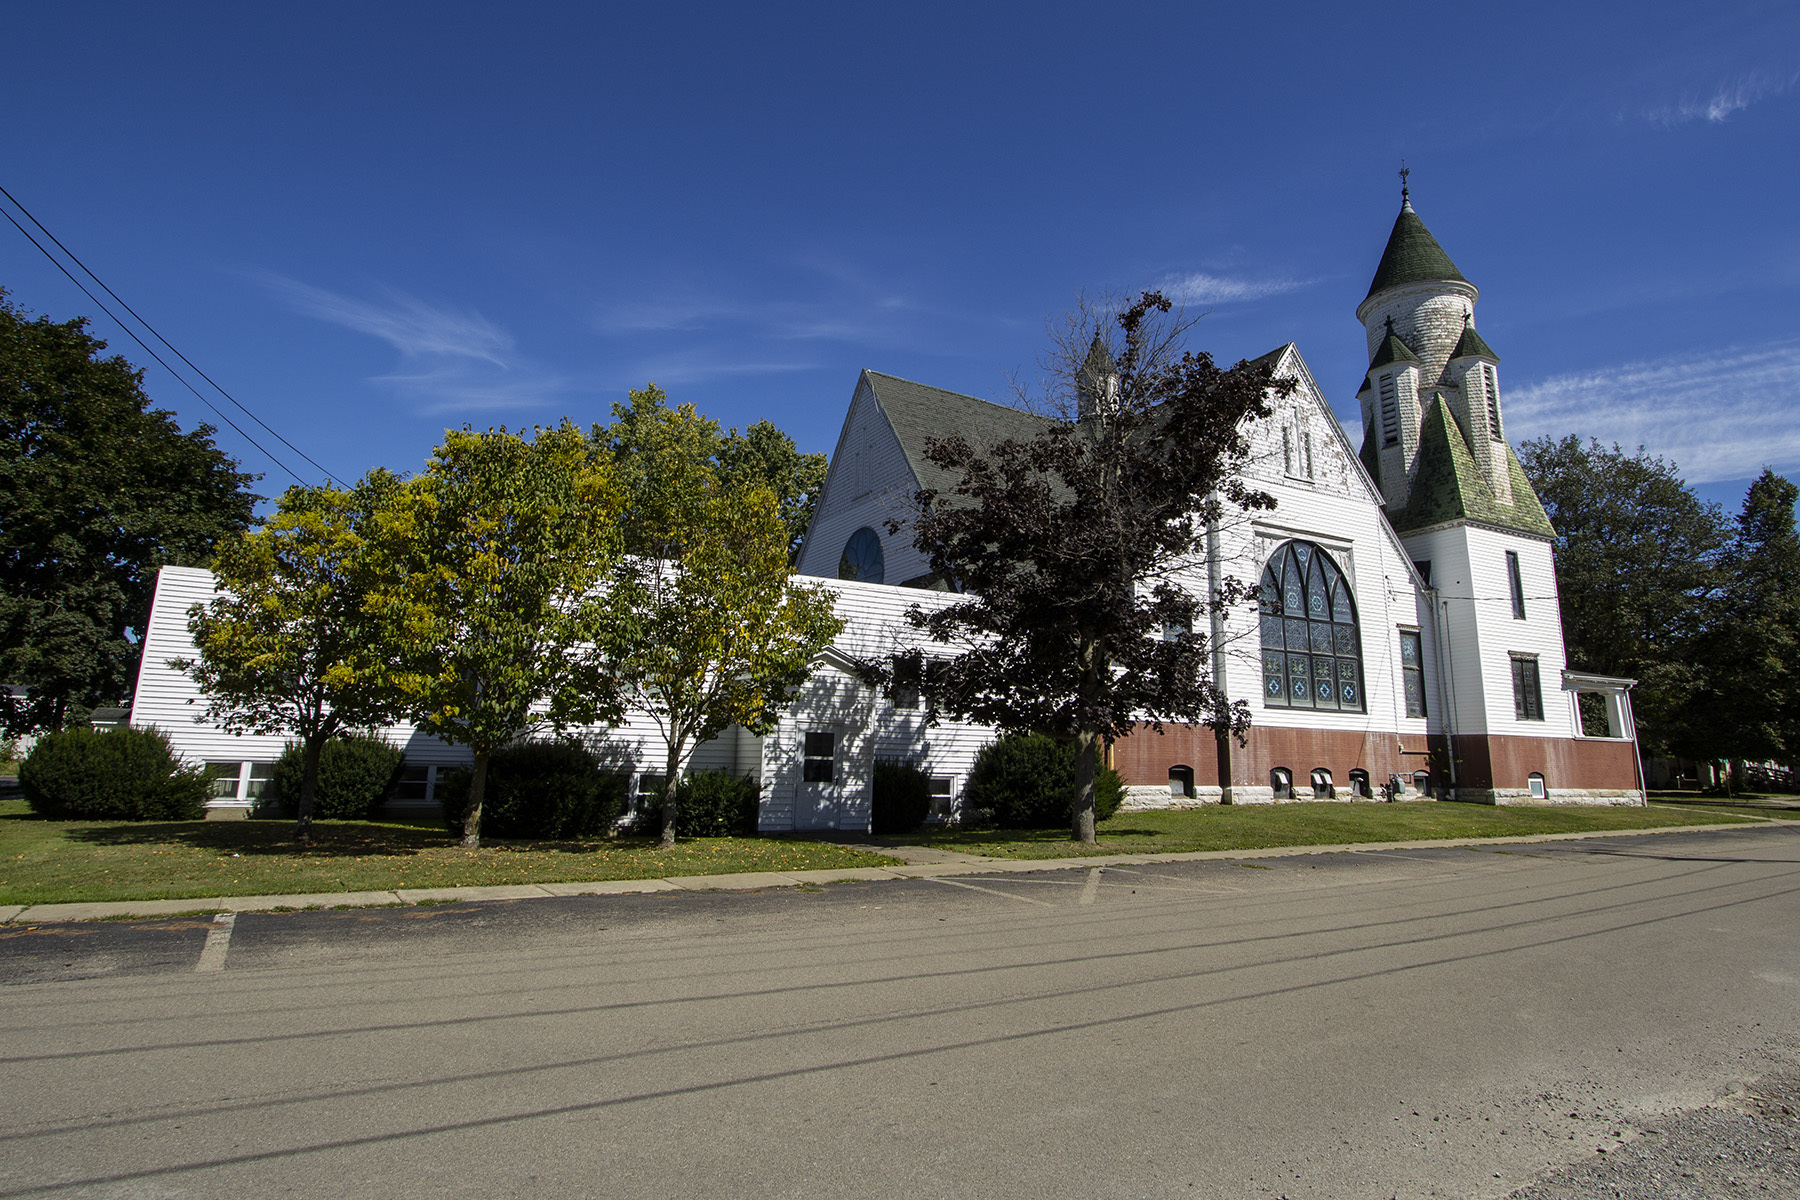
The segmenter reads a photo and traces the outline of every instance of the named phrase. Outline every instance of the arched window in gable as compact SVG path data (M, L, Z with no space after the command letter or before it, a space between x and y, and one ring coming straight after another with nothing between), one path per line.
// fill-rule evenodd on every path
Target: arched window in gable
M1365 711L1360 641L1354 600L1347 578L1326 553L1310 542L1292 541L1282 544L1271 557L1262 576L1259 601L1264 682L1264 706L1359 712Z

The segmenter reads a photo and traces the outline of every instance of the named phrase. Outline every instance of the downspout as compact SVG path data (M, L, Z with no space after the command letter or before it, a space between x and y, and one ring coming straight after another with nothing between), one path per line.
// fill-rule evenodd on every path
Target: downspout
M1634 764L1640 788L1643 807L1647 807L1648 803L1647 781L1644 772L1634 708L1631 702L1630 689L1628 688L1620 694L1625 718L1630 724L1632 739ZM1579 720L1579 706L1576 713Z
M1427 589L1434 603L1434 626L1441 670L1437 674L1441 699L1447 691L1447 702L1440 710L1446 717L1446 731L1447 761L1450 777L1450 786L1453 796L1457 788L1457 757L1454 738L1460 724L1457 715L1452 656L1448 652L1447 615L1448 601L1441 599L1438 591L1435 587Z

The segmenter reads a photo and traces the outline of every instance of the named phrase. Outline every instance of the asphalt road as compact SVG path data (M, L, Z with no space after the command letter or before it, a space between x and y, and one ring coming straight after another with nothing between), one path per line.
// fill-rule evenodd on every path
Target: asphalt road
M816 890L601 897L0 929L0 1197L417 1197L1391 1197L1615 1194L1592 1164L1625 1161L1676 1124L1742 1111L1757 1084L1800 1067L1800 830L1761 828L1536 846L1384 852L841 885ZM1796 1177L1779 1115L1741 1148L1770 1181Z

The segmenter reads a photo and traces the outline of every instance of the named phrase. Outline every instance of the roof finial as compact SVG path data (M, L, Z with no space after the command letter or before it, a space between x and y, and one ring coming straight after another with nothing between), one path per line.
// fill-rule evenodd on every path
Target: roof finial
M1410 197L1408 182L1410 171L1404 160L1398 174L1402 184L1402 191L1403 207L1410 207Z
M1386 333L1389 337L1394 335L1394 317L1390 314L1385 319L1386 329Z

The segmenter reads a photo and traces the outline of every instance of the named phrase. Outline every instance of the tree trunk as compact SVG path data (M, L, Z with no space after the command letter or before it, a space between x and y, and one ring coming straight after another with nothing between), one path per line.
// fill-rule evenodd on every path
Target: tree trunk
M303 746L303 772L295 832L296 841L303 846L310 844L310 834L314 813L320 760L323 746L327 739L326 734L314 734L306 739Z
M666 762L665 786L663 799L661 849L671 849L675 846L678 815L677 790L680 778L681 758L678 745L671 741Z
M1090 845L1096 844L1095 815L1095 796L1100 736L1094 731L1084 730L1076 734L1075 795L1072 810L1072 839Z
M1233 770L1231 736L1226 728L1215 725L1214 730L1219 783L1221 791L1221 804L1232 804L1236 798Z
M490 752L483 749L475 752L468 800L464 816L462 846L466 848L480 848L480 826Z

